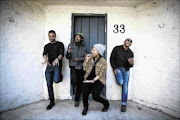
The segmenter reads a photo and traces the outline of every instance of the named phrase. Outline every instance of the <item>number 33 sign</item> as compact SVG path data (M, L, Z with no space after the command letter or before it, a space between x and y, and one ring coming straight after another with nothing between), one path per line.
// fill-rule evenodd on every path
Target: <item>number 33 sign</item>
M122 24L119 26L116 23L114 26L115 29L112 31L117 34L118 32L125 33L125 25L124 24ZM119 27L119 28L118 28Z

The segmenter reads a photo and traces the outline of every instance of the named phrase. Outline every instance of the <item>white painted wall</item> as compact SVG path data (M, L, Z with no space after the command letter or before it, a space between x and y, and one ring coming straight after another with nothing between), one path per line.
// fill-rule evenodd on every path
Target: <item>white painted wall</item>
M107 43L107 60L108 64L107 73L107 89L106 87L107 94L107 98L111 100L117 100L121 99L121 87L117 85L109 62L109 58L112 50L114 46L118 45L123 44L123 41L128 37L133 37L133 31L134 17L133 8L125 7L126 8L113 7L85 6L65 6L53 5L49 5L45 7L46 17L46 28L45 32L46 38L45 45L49 42L47 35L48 31L52 29L56 31L57 33L57 40L61 41L64 43L65 47L65 52L67 49L67 47L71 40L71 27L72 21L71 19L72 13L87 13L102 14L106 14L107 12ZM69 63L68 61L65 57L63 60L63 70L64 80L62 83L55 85L55 89L56 99L69 99L71 98L70 93L70 76ZM116 34L113 33L114 25L115 24L124 24L126 28L127 33L126 31L124 34L120 33ZM131 83L133 78L131 73L129 87L129 99L131 99L131 93L132 85ZM48 98L48 94L47 90L46 83L44 84L45 92L45 96L46 100ZM132 73L133 71L130 72Z
M110 67L109 59L112 49L117 45L123 44L124 39L131 37L134 41L131 48L135 54L135 66L130 71L129 92L128 99L148 106L154 108L159 109L168 114L179 118L180 107L180 97L179 93L180 89L179 76L180 78L179 69L179 60L180 62L179 53L179 2L174 0L169 1L152 1L147 4L135 7L124 7L82 6L75 6L51 5L46 6L45 10L46 14L46 35L49 29L53 29L57 31L60 39L65 45L65 49L67 49L67 46L70 41L71 31L71 17L72 13L82 13L107 14L107 60L108 64L107 73L107 82L106 95L109 100L121 100L121 87L118 86L115 81L111 66ZM69 99L71 97L69 93L70 87L70 75L68 66L68 62L66 58L64 58L64 71L65 79L64 83L54 87L60 91L54 91L57 93L56 98L58 99L65 98ZM119 33L117 34L113 34L114 24L124 24L126 28L126 32L123 34ZM45 90L45 98L47 98L47 90ZM164 28L159 28L164 25ZM46 44L48 41L46 38Z
M131 48L134 52L135 56L135 66L130 70L129 93L128 99L148 106L159 109L166 113L179 118L180 107L180 73L179 69L180 53L180 41L179 37L180 29L179 24L180 2L175 0L165 1L156 0L136 7L120 7L86 6L58 5L48 5L44 6L35 2L25 1L9 1L3 1L3 6L1 3L1 16L0 23L1 27L0 38L0 87L0 111L2 111L37 101L48 98L48 95L46 83L44 76L45 66L41 65L43 48L45 44L49 43L48 36L48 31L52 29L56 31L57 35L57 40L64 43L66 53L67 47L71 40L71 17L72 13L84 13L107 14L107 60L108 64L107 73L107 82L106 95L109 100L121 100L121 88L116 83L109 61L110 54L114 46L123 44L123 42L127 37L131 37L134 40ZM71 99L70 92L70 73L68 60L63 57L63 74L64 78L63 82L54 85L54 89L56 99ZM114 24L124 24L126 31L124 34L120 33L116 34L113 33L114 28Z
M180 118L180 65L180 36L179 38L180 30L180 1L170 0L172 1L159 1L151 2L145 5L141 5L135 9L136 15L135 30L136 36L134 37L135 57L134 75L133 84L133 95L132 100L137 102L154 108L159 109L166 113ZM158 26L164 26L161 28Z
M43 66L41 65L42 59L42 51L44 43L44 24L45 16L44 10L42 5L27 1L2 0L0 8L1 13L0 16L0 74L0 111L3 111L21 106L26 104L35 102L43 99L43 69L42 71Z

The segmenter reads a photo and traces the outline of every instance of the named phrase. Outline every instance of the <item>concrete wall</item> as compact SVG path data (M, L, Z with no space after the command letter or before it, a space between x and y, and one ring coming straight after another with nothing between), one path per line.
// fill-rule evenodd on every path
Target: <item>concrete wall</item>
M107 60L108 64L107 73L107 78L106 95L109 100L117 100L121 99L121 87L118 86L115 81L111 66L110 67L109 59L111 52L114 46L122 44L125 38L130 37L134 40L131 48L135 54L135 66L130 71L129 92L128 99L148 106L162 111L175 117L179 117L180 107L180 99L179 90L180 86L179 79L180 76L179 71L179 46L180 48L179 39L179 2L174 0L170 1L151 1L147 4L135 7L119 7L87 6L55 5L50 5L46 6L45 10L46 14L46 30L45 34L47 35L48 30L53 29L57 31L58 35L58 40L62 41L65 45L65 49L67 50L67 46L70 41L71 31L71 17L72 13L86 13L103 14L107 14ZM65 77L64 81L55 87L56 91L56 99L66 98L67 99L71 98L69 93L70 87L70 75L68 66L68 62L66 58L64 58L64 73ZM116 34L113 33L114 28L114 24L124 24L126 31L124 34L120 33ZM45 98L47 98L47 91L45 86L45 92ZM48 42L47 38L45 43Z
M0 78L1 82L0 87L0 111L2 111L37 101L48 98L48 94L44 76L45 66L41 65L43 48L49 41L47 36L49 30L54 29L57 34L57 40L64 43L66 53L67 47L71 40L71 17L72 13L82 13L107 14L107 60L108 64L107 73L106 95L109 100L121 100L121 87L117 85L109 61L110 54L114 46L123 44L123 42L127 37L131 37L134 40L131 48L135 54L135 67L130 69L129 92L128 99L162 111L173 116L180 118L179 114L180 110L180 82L179 80L180 76L179 65L180 58L179 54L180 46L179 40L180 27L179 22L180 2L175 0L165 1L156 0L136 7L89 6L65 5L46 5L44 6L35 2L23 1L4 0L1 4L1 16L0 23L1 27L0 38ZM56 99L71 99L70 92L70 73L68 60L63 57L63 73L64 79L62 83L54 84L54 90ZM114 24L124 24L125 26L126 32L116 34L113 32L114 28Z
M136 15L135 29L136 35L134 38L135 56L134 76L133 83L133 95L132 100L137 102L154 108L159 109L168 114L172 115L176 117L180 117L180 57L180 36L179 38L180 30L180 1L170 0L172 1L159 1L151 2L147 4L139 6L135 9Z
M72 13L82 13L107 14L107 60L108 64L107 73L107 80L106 95L109 100L117 100L121 99L121 87L117 85L109 62L110 55L112 50L114 46L118 45L123 44L123 41L128 37L133 37L133 31L134 17L133 8L127 7L122 8L118 7L114 7L88 6L71 6L49 5L45 7L46 17L46 24L45 31L46 39L45 43L46 45L49 41L47 35L47 34L50 29L54 29L57 33L57 40L61 41L64 43L65 47L65 52L67 49L67 47L71 40L71 27L72 21L71 19ZM70 93L70 76L69 63L68 61L65 57L63 60L63 70L64 80L63 82L59 84L55 84L55 94L56 99L69 99L71 98ZM127 32L123 33L125 34L120 33L116 34L113 32L114 28L114 24L124 24ZM133 71L131 71L131 74L129 86L129 99L131 99L132 93L131 88L132 90L132 81L133 77L132 75ZM48 98L48 94L46 84L44 84L45 91L44 89L46 99Z
M42 5L27 1L19 0L2 0L0 8L1 13L0 16L0 74L0 111L5 111L5 110L14 108L30 103L38 101L43 99L43 66L41 65L42 59L42 51L44 43L44 24L45 16L44 10Z

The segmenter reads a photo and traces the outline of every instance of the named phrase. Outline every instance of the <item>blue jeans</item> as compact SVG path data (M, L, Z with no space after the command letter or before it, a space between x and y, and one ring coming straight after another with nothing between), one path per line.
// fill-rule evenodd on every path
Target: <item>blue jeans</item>
M53 86L53 81L56 83L58 83L62 81L61 68L61 66L55 65L56 66L51 66L47 65L45 73L46 80L47 84L49 97L50 101L54 101L54 97Z
M118 73L116 76L116 80L117 84L122 86L122 105L127 105L127 100L128 92L128 88L129 74L130 74L129 69L127 72L123 67L119 67L121 68L116 69Z

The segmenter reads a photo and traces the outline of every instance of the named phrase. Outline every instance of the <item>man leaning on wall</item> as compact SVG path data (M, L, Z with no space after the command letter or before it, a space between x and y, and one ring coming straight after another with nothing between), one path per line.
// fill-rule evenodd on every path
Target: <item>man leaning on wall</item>
M53 80L56 83L58 83L62 81L63 77L61 73L62 65L62 59L64 55L64 46L62 42L59 42L55 40L56 36L56 34L54 30L50 30L48 34L48 35L50 42L44 46L43 56L44 60L43 64L47 64L47 65L46 69L45 74L47 85L48 91L50 102L46 109L48 110L52 108L55 104L54 94L53 87Z
M84 42L84 38L83 33L78 32L78 33L74 35L74 41L68 45L68 49L67 51L66 58L69 59L69 66L71 70L71 83L75 88L76 86L75 93L75 101L74 106L77 107L79 106L79 102L81 94L83 82L85 71L84 73L83 67L83 63L85 59L86 53L87 55L87 50L85 45Z
M127 99L128 93L128 85L129 77L130 71L129 73L129 68L133 67L134 63L134 58L133 60L134 55L130 48L129 48L132 44L132 39L128 38L124 41L124 45L122 45L114 47L114 48L111 54L110 61L112 67L116 78L116 81L118 85L122 86L122 100L121 113L126 112Z

